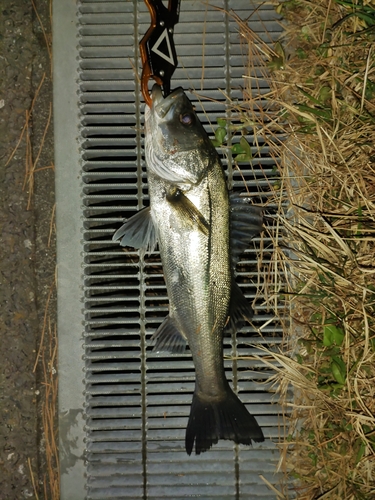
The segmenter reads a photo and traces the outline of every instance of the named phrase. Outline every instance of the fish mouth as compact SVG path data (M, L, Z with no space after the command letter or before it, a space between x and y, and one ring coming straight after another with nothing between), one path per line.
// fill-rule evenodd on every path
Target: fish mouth
M155 84L152 89L152 96L153 108L156 113L160 118L164 118L171 109L176 102L178 98L184 94L184 90L180 87L176 89L166 97L164 98L162 93L161 86Z

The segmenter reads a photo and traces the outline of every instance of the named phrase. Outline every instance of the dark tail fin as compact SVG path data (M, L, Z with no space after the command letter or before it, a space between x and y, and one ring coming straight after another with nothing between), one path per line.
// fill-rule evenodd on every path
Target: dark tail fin
M232 391L228 386L228 391L223 399L215 401L209 401L199 397L195 392L194 394L186 433L185 444L186 450L189 455L191 454L195 443L195 453L198 455L202 452L209 450L213 444L217 443L219 439L225 439L232 440L237 443L250 445L252 441L259 442L264 441L264 436L262 431L256 420L248 411L245 406Z

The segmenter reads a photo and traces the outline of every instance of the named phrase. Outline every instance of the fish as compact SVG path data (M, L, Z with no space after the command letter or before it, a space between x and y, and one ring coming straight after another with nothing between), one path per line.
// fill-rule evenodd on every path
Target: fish
M253 237L261 232L263 227L263 213L261 208L250 204L247 199L228 191L224 170L217 152L183 89L179 87L164 98L160 85L154 85L152 92L152 106L145 109L145 152L150 205L127 220L114 234L113 239L122 245L137 248L142 252L152 252L158 243L169 300L169 314L152 337L155 352L167 351L178 354L184 353L188 342L195 368L195 387L185 437L185 446L188 456L194 451L198 455L208 450L222 438L246 445L264 441L263 432L255 418L232 390L225 376L223 357L223 337L225 330L235 331L241 322L252 320L253 310L234 279L234 270L240 255Z

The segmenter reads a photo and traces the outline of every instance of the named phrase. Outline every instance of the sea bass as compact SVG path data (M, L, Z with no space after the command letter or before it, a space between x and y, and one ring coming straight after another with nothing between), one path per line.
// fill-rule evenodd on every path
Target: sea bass
M184 352L187 341L193 357L196 375L195 388L185 439L186 452L190 455L195 445L196 454L206 451L220 439L230 439L236 443L249 444L264 441L264 436L257 422L231 389L225 375L223 361L223 336L225 327L235 329L243 318L250 320L253 311L232 277L239 254L246 248L250 239L262 230L262 213L260 208L252 206L237 195L229 195L222 165L216 151L183 90L179 87L164 99L160 87L155 85L152 91L152 109L146 107L145 126L145 146L150 205L129 219L114 235L113 240L121 240L121 245L139 248L144 252L158 242L169 300L169 314L153 336L156 351L166 350L175 353Z

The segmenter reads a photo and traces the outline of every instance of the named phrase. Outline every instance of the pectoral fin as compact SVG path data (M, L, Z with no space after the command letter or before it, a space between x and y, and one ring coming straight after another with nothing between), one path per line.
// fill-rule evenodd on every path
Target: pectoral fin
M151 217L150 207L148 207L143 209L126 221L115 233L112 238L113 241L120 240L120 246L129 246L137 249L141 249L146 252L152 253L157 243L157 237L155 227Z
M186 346L186 340L185 338L176 327L171 317L167 316L163 322L156 331L151 340L155 342L155 345L153 349L154 352L162 352L166 351L175 354L180 354L184 353Z
M203 216L197 208L186 196L182 191L176 188L172 190L166 195L166 199L170 204L177 212L181 219L189 227L193 229L197 229L207 236L209 231L209 225Z

